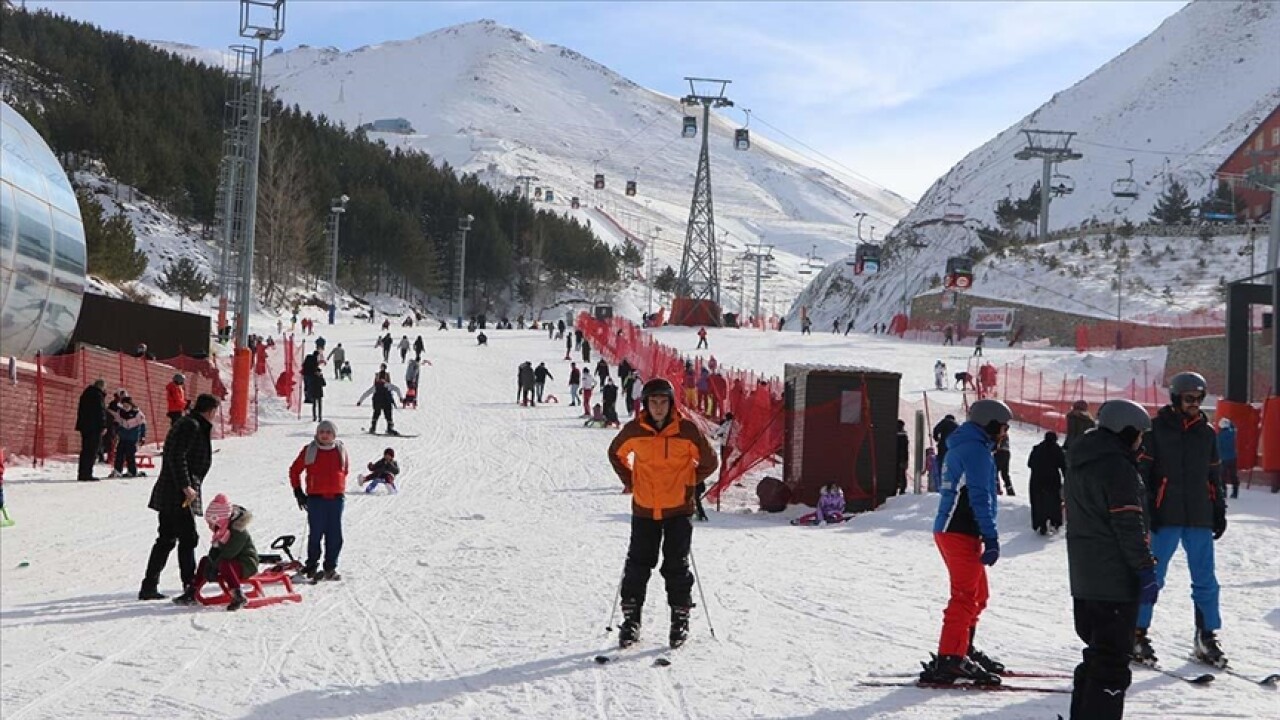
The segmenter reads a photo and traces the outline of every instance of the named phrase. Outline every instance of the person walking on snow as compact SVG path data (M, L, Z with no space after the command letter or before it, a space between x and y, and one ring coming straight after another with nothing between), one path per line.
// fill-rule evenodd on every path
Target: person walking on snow
M1075 668L1070 720L1120 720L1123 716L1125 693L1131 682L1129 656L1139 603L1155 604L1159 589L1155 560L1147 544L1147 527L1143 512L1144 489L1134 461L1144 432L1151 429L1151 420L1141 406L1129 400L1111 400L1099 407L1098 428L1080 437L1070 453L1071 474L1066 489L1067 514L1072 519L1067 531L1067 551L1075 630L1086 646L1081 663Z
M715 472L718 463L713 449L694 423L684 418L676 407L674 387L665 379L655 378L644 385L641 399L642 413L625 425L609 445L608 458L625 491L632 496L631 534L620 592L623 620L619 632L619 646L627 647L637 642L642 624L642 612L651 571L658 563L660 547L663 555L661 573L665 581L670 612L669 644L676 649L687 640L694 579L689 565L696 486Z
M346 360L346 352L341 342L338 342L335 346L328 354L327 359L332 362L335 374L335 379L340 379L341 373L341 369Z
M569 361L570 357L572 341L572 336L565 335L565 339L566 349L565 353L564 360Z
M337 428L333 422L328 420L318 423L313 441L304 446L289 468L290 483L299 509L307 513L309 534L306 560L299 575L312 581L341 579L337 566L343 543L342 519L346 478L349 471L349 459L343 443L337 439ZM322 541L324 548L323 566L320 565Z
M974 346L974 351L972 357L983 357L983 350L985 342L985 335L983 332L979 332L975 339Z
M543 397L546 380L554 378L543 362L540 362L538 366L534 370L534 386L536 399L539 403L543 402Z
M948 436L946 444L948 448L940 488L940 500L934 526L934 538L950 576L950 600L945 610L936 659L926 665L919 679L928 682L952 683L959 678L983 685L999 684L1004 666L975 648L974 641L978 620L988 601L986 567L995 565L1000 555L997 524L996 471L992 455L995 446L1008 429L1013 414L1004 403L990 398L972 403L965 423Z
M522 407L532 405L536 406L535 393L535 373L530 361L525 361L520 364L517 371L518 391L519 402Z
M393 342L392 335L388 332L386 335L381 337L379 343L382 349L383 361L385 363L389 362L390 353Z
M1051 430L1044 434L1044 440L1033 448L1028 458L1027 465L1031 471L1029 485L1032 527L1040 535L1056 533L1062 525L1062 498L1063 476L1067 470L1066 457L1062 447L1057 444L1057 434Z
M705 327L700 327L697 333L698 341L696 348L697 349L709 348L707 337L708 335Z
M421 335L418 335L413 344L413 348L415 355L415 360L420 361L422 355L425 350L425 344Z
M403 399L403 395L398 387L391 383L388 375L385 371L379 373L372 386L364 392L356 403L357 407L361 406L364 400L372 396L373 415L369 433L376 434L377 423L380 417L385 417L387 425L386 435L399 435L394 429L393 414L394 403Z
M220 402L214 395L204 394L198 396L191 414L179 419L170 429L164 444L160 470L149 499L148 507L158 513L157 538L151 550L138 596L138 600L157 600L166 598L158 590L159 578L167 563L168 557L176 545L182 587L187 587L194 579L196 564L194 552L199 540L193 516L202 512L200 492L203 481L210 469L212 460L211 436L212 422Z
M403 335L397 346L401 356L402 363L406 362L407 355L412 346L406 335Z
M935 362L934 368L935 386L935 390L945 390L946 388L945 381L946 383L947 368L946 364L940 359Z
M1232 422L1226 418L1222 418L1219 422L1218 445L1222 471L1223 484L1232 486L1230 498L1237 498L1239 489L1238 460L1236 445L1236 430Z
M571 361L571 369L568 380L568 385L570 393L570 406L575 406L578 404L579 390L581 379L581 373L576 364Z
M1221 480L1217 438L1200 408L1207 392L1207 383L1199 373L1182 372L1170 380L1170 403L1158 410L1139 456L1150 508L1150 545L1157 562L1156 572L1162 589L1170 561L1180 544L1185 551L1190 572L1195 625L1193 656L1200 662L1224 668L1227 662L1216 635L1222 624L1219 608L1219 587L1215 571L1214 542L1223 536L1227 526L1225 489ZM1139 608L1133 650L1133 661L1152 664L1157 660L1148 635L1154 604L1144 603Z
M642 405L643 389L645 384L642 380L638 372L635 372L631 391L632 405L635 416L639 417L643 409Z
M603 409L603 413L607 427L619 427L620 423L616 408L618 392L618 388L611 377L606 377L601 386L601 394Z
M854 326L854 319L851 318L847 323L844 332L844 336L846 336L850 333Z
M1070 450L1075 440L1082 436L1087 431L1095 427L1096 422L1089 412L1089 405L1087 401L1081 399L1074 402L1072 409L1066 416L1067 428L1067 436L1063 446L1064 450Z
M84 482L99 480L93 474L94 464L98 457L107 418L105 406L105 380L97 379L94 383L86 387L80 396L78 403L75 430L81 434L81 448L79 459L77 480Z
M910 441L905 422L897 419L896 448L896 462L897 494L904 495L908 492L909 446Z
M137 477L136 452L139 445L145 444L147 427L145 416L134 404L131 398L127 395L120 398L118 411L116 416L118 424L117 445L114 461L114 467L111 477L120 477L127 466L127 477Z
M581 376L582 402L584 410L583 417L590 417L591 399L596 383L595 379L590 372L584 372Z
M584 364L584 368L588 368L590 363L591 353L591 346L588 338L584 337L581 343L582 360Z
M953 414L948 414L934 426L931 434L937 448L937 463L940 469L944 467L946 454L948 449L947 442L948 437L959 427Z
M1015 496L1014 488L1010 477L1011 452L1009 439L1007 434L998 441L994 458L999 477L1003 484L1003 493L997 484L997 494L1001 494L1006 493L1011 497Z
M604 358L600 358L597 362L594 372L598 379L599 385L603 386L606 380L610 377L610 373L607 362Z

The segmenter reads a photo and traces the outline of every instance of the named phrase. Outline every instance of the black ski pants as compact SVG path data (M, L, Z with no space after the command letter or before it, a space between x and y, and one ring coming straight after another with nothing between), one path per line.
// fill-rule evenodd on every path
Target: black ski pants
M1074 623L1077 634L1087 645L1083 652L1083 660L1075 669L1070 716L1072 720L1120 720L1123 716L1125 693L1131 682L1129 663L1138 611L1138 602L1110 602L1075 598L1074 602Z
M657 520L636 516L632 517L630 541L621 588L622 602L633 600L641 607L644 603L651 570L658 565L659 553L661 548L663 561L660 571L665 581L669 606L675 607L692 607L691 595L694 581L689 562L692 532L692 523L688 515Z
M998 474L1000 479L1003 483L1004 489L1011 497L1015 495L1010 473L1011 451L997 450L994 454L994 459Z
M143 588L155 589L158 585L160 575L167 563L168 558L173 549L177 545L180 578L184 588L191 584L194 578L196 565L195 552L198 542L198 537L194 515L190 509L182 507L158 511L158 534L150 554L143 582Z
M1060 479L1050 479L1032 474L1030 482L1030 494L1032 526L1037 531L1045 529L1047 525L1051 525L1056 529L1062 526L1062 503L1061 490L1062 484Z
M387 422L387 429L392 430L394 426L393 421L393 404L389 401L381 401L375 400L373 403L373 414L371 426L371 432L376 432L377 423L380 417L385 417Z
M538 403L543 403L543 395L545 387L545 383L541 381L536 381L534 387L536 395L536 399Z
M81 448L78 467L78 480L88 480L93 477L94 465L98 457L100 445L102 440L102 429L86 431L81 431Z

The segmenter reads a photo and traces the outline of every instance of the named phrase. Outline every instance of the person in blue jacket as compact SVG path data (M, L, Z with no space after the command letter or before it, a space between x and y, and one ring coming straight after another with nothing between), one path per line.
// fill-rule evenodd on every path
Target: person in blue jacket
M984 685L1000 684L1004 666L975 648L973 642L978 620L987 603L988 589L985 567L995 565L1000 553L996 520L997 477L993 453L1000 439L1007 433L1013 415L1004 402L986 398L970 405L966 422L948 436L940 490L941 497L934 525L934 538L949 573L951 596L945 612L936 660L926 664L920 678L924 682L949 684L961 679Z
M1236 438L1237 432L1232 422L1226 418L1222 418L1219 422L1218 442L1219 456L1222 477L1225 485L1231 485L1231 498L1238 498L1239 483L1238 468L1238 458L1236 444Z

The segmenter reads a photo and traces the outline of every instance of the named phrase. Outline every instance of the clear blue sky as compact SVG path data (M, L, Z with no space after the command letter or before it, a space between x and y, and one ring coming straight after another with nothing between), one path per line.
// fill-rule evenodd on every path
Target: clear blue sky
M758 116L854 170L914 200L962 156L1133 44L1187 3L1183 2L863 2L859 3L677 2L375 2L288 0L284 47L330 45L345 49L423 34L450 25L489 17L537 39L569 47L646 86L671 94L681 94L683 75L732 78L732 99ZM142 38L221 48L237 41L238 3L234 0L198 1L28 0L28 7L47 7L70 16ZM767 127L759 130L776 140L788 142Z

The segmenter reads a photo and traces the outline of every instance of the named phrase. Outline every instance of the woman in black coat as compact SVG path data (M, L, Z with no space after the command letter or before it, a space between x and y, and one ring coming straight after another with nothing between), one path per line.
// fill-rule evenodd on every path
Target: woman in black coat
M1033 528L1041 535L1057 531L1062 526L1062 483L1065 470L1065 454L1062 447L1058 445L1056 432L1045 432L1045 440L1034 447L1029 456L1027 464L1031 471L1030 484L1031 511Z

